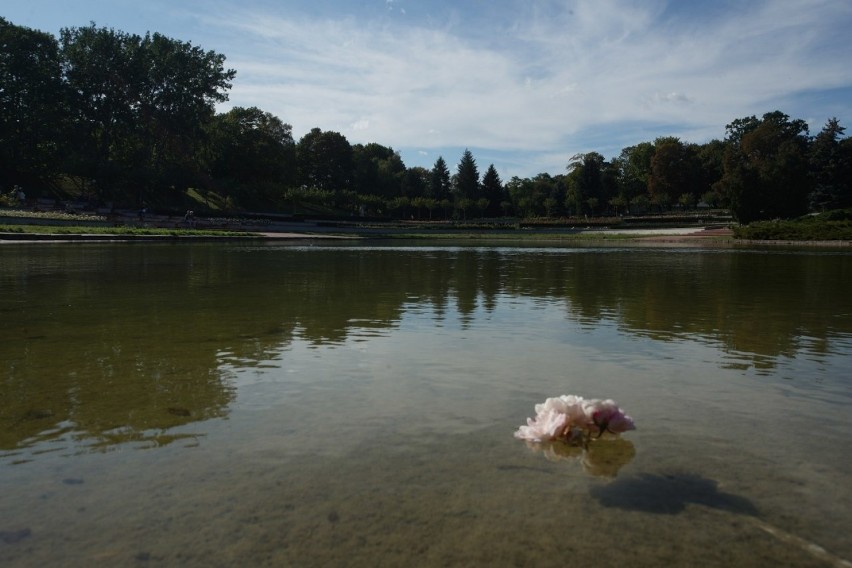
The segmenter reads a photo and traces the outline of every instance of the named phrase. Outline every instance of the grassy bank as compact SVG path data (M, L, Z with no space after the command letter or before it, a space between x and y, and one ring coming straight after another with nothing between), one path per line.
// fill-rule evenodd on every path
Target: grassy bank
M747 225L734 228L734 235L735 239L760 240L808 241L829 241L852 240L852 210L840 210L816 215L812 215L789 221L768 221L754 222Z
M453 232L443 232L437 230L433 232L424 233L416 232L398 232L384 234L380 232L364 235L370 237L409 240L471 240L494 241L536 241L563 241L620 240L635 240L637 235L599 232L591 233L540 231L522 231L508 232L472 230Z
M86 234L124 236L130 237L149 236L168 236L179 237L184 236L203 237L260 236L255 233L236 231L214 230L178 229L133 227L124 226L116 227L78 226L28 225L17 225L0 224L0 233L47 235L77 235Z
M687 235L654 235L653 229L676 228L676 223L669 217L655 217L627 223L619 219L597 219L583 224L572 220L478 220L455 222L360 221L340 220L281 225L277 230L306 235L313 229L316 235L384 239L504 241L545 241L549 242L600 241L663 240L689 239ZM195 229L170 219L152 217L146 227L130 223L124 224L96 215L79 215L57 212L3 211L0 215L0 233L7 233L9 239L21 239L23 235L31 235L42 240L54 234L57 238L92 235L104 238L158 238L202 237L213 238L236 237L261 237L257 230L276 233L275 223L266 223L263 227L245 226L245 219L212 218L200 219ZM777 241L810 243L852 241L852 209L808 216L790 221L764 221L733 227L733 239L744 241ZM702 235L702 240L730 240L730 236ZM695 219L678 219L685 227L686 222L695 223ZM649 229L643 235L635 229Z

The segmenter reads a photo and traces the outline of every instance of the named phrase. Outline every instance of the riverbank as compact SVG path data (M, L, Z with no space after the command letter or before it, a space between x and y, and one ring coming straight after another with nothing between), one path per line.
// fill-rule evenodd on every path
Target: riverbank
M201 241L244 240L366 239L390 239L435 240L459 239L528 241L541 240L580 240L584 241L607 240L658 240L731 239L733 233L727 228L698 228L694 227L637 229L544 229L496 230L440 228L419 231L397 225L345 226L329 226L318 223L282 223L255 231L246 231L179 229L169 229L162 227L102 227L70 226L54 227L43 224L35 225L17 225L12 228L0 225L0 241L37 241L99 241L106 242L129 241L148 241L159 242L181 240Z
M238 230L220 229L168 228L161 226L121 227L51 226L46 224L30 225L0 226L0 243L51 242L214 242L242 240L260 241L353 240L468 240L499 242L581 242L586 243L615 241L640 245L727 246L773 246L844 249L852 247L852 240L813 241L737 239L731 227L703 226L640 228L614 228L508 229L504 230L433 228L426 230L396 225L328 225L318 222L282 222Z

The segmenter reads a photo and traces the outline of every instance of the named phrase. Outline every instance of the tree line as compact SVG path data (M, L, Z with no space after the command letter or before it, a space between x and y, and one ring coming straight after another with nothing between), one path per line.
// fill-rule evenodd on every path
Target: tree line
M491 163L482 175L472 153L466 149L453 171L442 156L430 168L406 167L397 151L377 143L351 144L342 133L315 128L296 141L290 125L263 109L238 107L218 114L215 105L226 101L237 71L225 67L225 56L157 33L140 36L94 25L60 30L60 37L0 20L0 192L23 186L32 196L71 191L100 206L170 208L185 207L188 191L223 197L226 209L289 212L304 210L340 215L362 215L420 219L591 216L692 209L700 205L730 209L739 222L800 216L807 212L852 207L852 143L836 118L828 119L822 131L811 137L807 123L778 111L735 119L727 125L724 139L695 145L670 136L628 147L609 160L595 151L572 156L564 173L502 180Z

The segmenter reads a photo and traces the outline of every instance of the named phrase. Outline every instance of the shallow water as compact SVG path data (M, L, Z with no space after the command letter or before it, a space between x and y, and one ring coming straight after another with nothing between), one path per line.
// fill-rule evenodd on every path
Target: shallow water
M851 461L852 403L852 255L840 252L681 248L215 245L39 245L0 246L0 564L14 566L110 564L356 566L556 566L570 562L706 566L847 566L852 556ZM511 435L540 401L563 393L617 399L639 426L618 440L595 440L587 451L529 447Z

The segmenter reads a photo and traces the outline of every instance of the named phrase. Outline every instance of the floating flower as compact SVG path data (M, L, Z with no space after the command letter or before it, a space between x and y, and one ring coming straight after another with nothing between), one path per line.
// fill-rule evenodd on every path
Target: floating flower
M573 395L563 395L546 399L544 403L535 405L536 414L535 418L528 418L526 425L520 427L513 435L517 438L534 442L561 440L572 443L585 442L588 437L592 435L599 437L608 432L616 435L636 428L633 420L623 412L613 400L586 399Z
M513 436L525 440L532 449L543 452L548 460L579 460L588 474L613 478L621 468L633 459L636 451L631 443L620 438L619 434L636 428L633 421L613 400L587 399L572 394L546 399L544 403L535 405L536 417L527 419L527 424L519 427ZM592 440L600 439L605 434L609 435L601 441L591 444Z
M614 434L619 434L629 430L636 429L632 419L623 412L614 401L610 399L604 400L592 399L583 403L583 409L585 414L591 423L588 427L589 431L596 434L600 437L605 431Z

